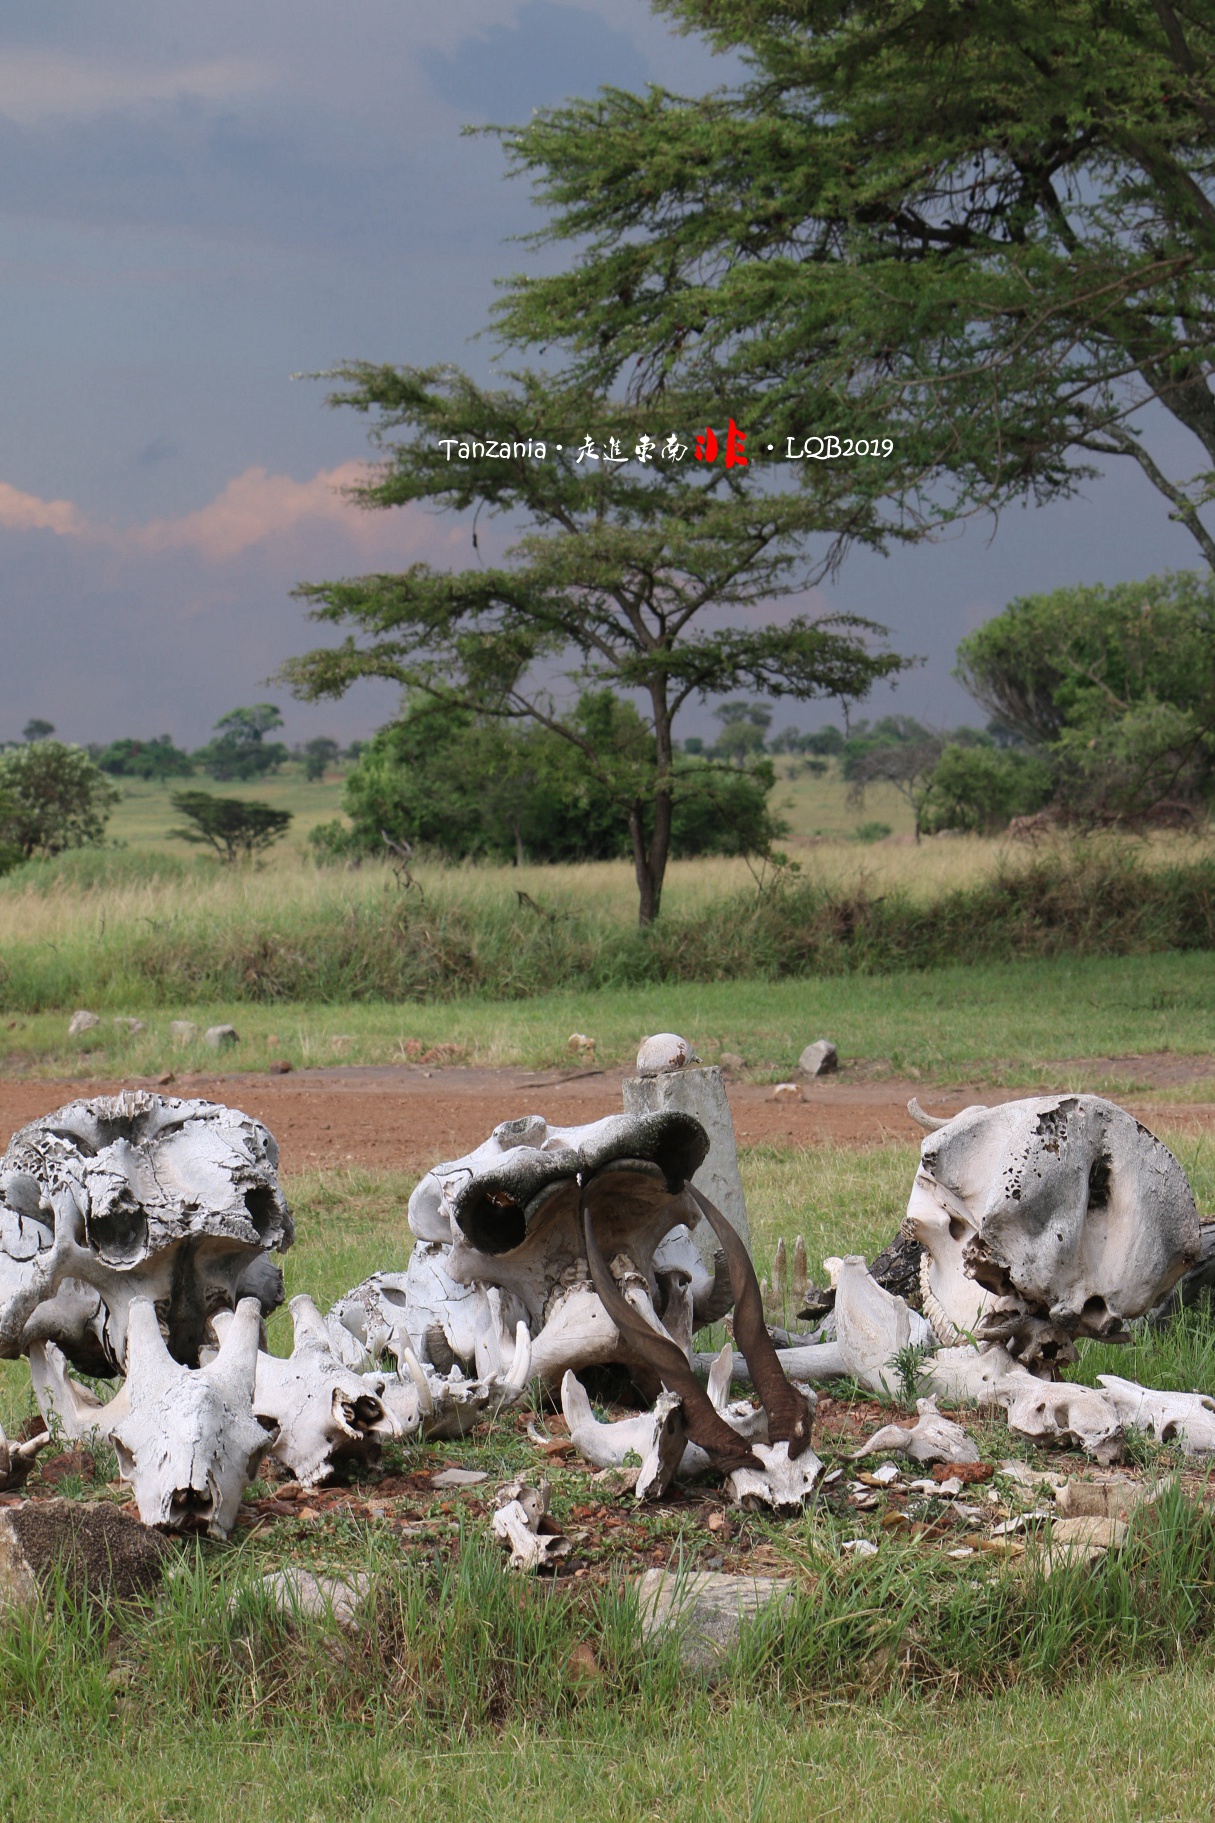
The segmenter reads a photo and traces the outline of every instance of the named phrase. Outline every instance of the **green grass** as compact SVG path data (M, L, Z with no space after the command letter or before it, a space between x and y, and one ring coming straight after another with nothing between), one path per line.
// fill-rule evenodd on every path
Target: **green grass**
M375 1816L718 1819L888 1819L1195 1818L1215 1804L1208 1717L1215 1692L1215 1520L1176 1494L1146 1512L1125 1547L1096 1569L1041 1580L1034 1556L1011 1565L896 1544L868 1517L818 1507L791 1524L753 1515L746 1524L781 1554L799 1592L782 1622L752 1627L713 1686L682 1672L671 1648L643 1648L631 1596L619 1581L525 1586L506 1575L481 1521L404 1544L388 1524L337 1517L307 1534L272 1528L232 1547L188 1548L163 1604L106 1615L58 1604L45 1619L0 1626L0 1711L6 1743L0 1790L3 1823L53 1823L100 1815L119 1823L228 1823L233 1816L297 1823ZM916 1148L748 1148L742 1160L758 1263L766 1270L778 1237L806 1236L813 1270L825 1252L872 1251L889 1237L905 1203ZM353 1170L290 1181L299 1241L284 1258L289 1292L307 1288L323 1305L374 1267L405 1264L405 1177ZM285 1625L256 1590L257 1575L288 1560L373 1573L376 1608L353 1639L320 1624ZM1212 1353L1194 1316L1114 1362L1159 1384L1182 1384ZM406 1446L406 1466L464 1458L501 1476L534 1459L518 1430L506 1425L455 1444ZM0 1394L6 1425L30 1408L25 1364L7 1364ZM1215 1164L1195 1141L1177 1143L1203 1205L1215 1194ZM676 1512L652 1524L696 1560L704 1534ZM558 1519L586 1493L581 1471L552 1466ZM840 1557L839 1541L868 1526L882 1548L866 1563ZM571 1675L575 1649L591 1646L594 1674ZM288 1317L271 1319L272 1346L289 1346ZM1011 1440L992 1425L991 1448L1010 1454Z
M200 1026L234 1023L242 1043L223 1057L224 1069L261 1068L284 1056L296 1068L350 1063L400 1063L437 1044L456 1047L448 1061L536 1068L574 1066L565 1043L574 1031L594 1036L598 1063L630 1063L641 1035L664 1028L683 1032L707 1062L731 1050L760 1076L787 1076L807 1041L826 1034L836 1040L845 1065L863 1063L870 1073L918 1074L940 1082L1035 1084L1129 1094L1144 1082L1133 1065L1071 1062L1164 1052L1209 1056L1215 1009L1215 951L1114 958L1057 959L954 967L889 975L695 983L601 991L560 991L509 1002L473 998L437 1005L255 1003L187 998L158 1007L134 995L93 1004L106 1020L79 1040L66 1037L72 1004L53 1012L0 1014L0 1070L60 1076L105 1075L142 1076L215 1068L216 1056L200 1042L179 1049L169 1037L170 1021L187 1017ZM139 1015L148 1029L132 1039L111 1023L110 1015Z

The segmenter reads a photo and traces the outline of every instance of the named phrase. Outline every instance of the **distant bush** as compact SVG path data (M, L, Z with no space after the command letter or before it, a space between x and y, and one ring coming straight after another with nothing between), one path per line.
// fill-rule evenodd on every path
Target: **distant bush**
M973 833L993 833L1006 828L1013 817L1034 814L1051 800L1055 784L1051 765L1043 755L1032 750L981 745L962 747L951 743L945 747L933 772L923 826L928 831L955 830Z
M194 772L194 762L189 754L174 745L168 734L145 740L128 738L116 740L96 752L95 762L100 769L112 776L133 777L150 780L189 776Z
M119 800L119 793L82 749L50 738L42 738L0 753L0 853L25 859L35 856L51 857L67 849L101 842L112 806Z

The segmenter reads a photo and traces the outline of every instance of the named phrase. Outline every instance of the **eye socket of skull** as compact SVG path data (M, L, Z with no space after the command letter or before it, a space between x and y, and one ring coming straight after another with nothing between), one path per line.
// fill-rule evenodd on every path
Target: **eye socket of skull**
M87 1223L87 1237L90 1245L105 1263L118 1267L130 1267L145 1257L148 1245L148 1219L143 1209L124 1203L115 1203L89 1216Z

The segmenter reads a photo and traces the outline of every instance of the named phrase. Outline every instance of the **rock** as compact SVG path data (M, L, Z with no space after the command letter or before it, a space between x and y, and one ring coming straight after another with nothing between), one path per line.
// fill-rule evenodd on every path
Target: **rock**
M745 1068L745 1060L742 1055L734 1052L722 1051L720 1058L720 1067L729 1070L739 1070Z
M292 1065L290 1061L284 1058L282 1059L273 1060L268 1067L269 1073L282 1075L292 1072Z
M639 1114L675 1110L692 1115L705 1128L710 1143L707 1157L694 1174L691 1182L720 1210L750 1249L749 1229L732 1118L720 1067L690 1064L680 1069L625 1079L623 1086L624 1112ZM701 1220L694 1230L693 1239L706 1265L712 1270L717 1249L716 1237L706 1221Z
M68 1036L75 1037L100 1025L101 1021L100 1016L90 1011L81 1009L74 1013L69 1024Z
M786 1101L801 1102L805 1099L800 1084L790 1081L776 1084L771 1091L768 1098L775 1101Z
M1055 1493L1058 1513L1068 1519L1098 1519L1116 1521L1126 1520L1139 1506L1155 1501L1160 1489L1154 1484L1137 1484L1120 1478L1106 1482L1069 1480Z
M23 1608L35 1608L60 1577L72 1595L94 1601L133 1598L160 1583L174 1555L166 1538L111 1503L54 1499L26 1503L0 1512L0 1601Z
M204 1035L204 1042L217 1051L234 1046L239 1042L238 1034L233 1026L226 1024L220 1024L208 1028Z
M838 1072L838 1051L835 1044L825 1039L821 1039L809 1045L802 1052L799 1061L799 1067L802 1073L810 1078Z
M299 1567L292 1566L263 1576L261 1585L281 1612L288 1616L322 1620L330 1618L345 1632L358 1632L357 1611L371 1592L371 1577L365 1572L353 1572L340 1577L320 1576Z
M871 1557L878 1554L878 1545L861 1537L843 1541L841 1548L844 1552L857 1558Z
M670 1631L678 1633L681 1659L688 1669L704 1673L715 1669L738 1640L743 1622L751 1620L775 1603L784 1606L793 1595L794 1583L788 1578L737 1575L715 1571L678 1573L654 1568L640 1576L638 1594L643 1638L648 1642Z
M1042 1556L1042 1573L1049 1575L1057 1571L1096 1563L1109 1549L1120 1547L1127 1537L1126 1521L1104 1517L1075 1517L1054 1520L1050 1530L1049 1543Z
M112 1023L126 1032L129 1036L133 1036L147 1029L144 1021L128 1016L114 1016Z
M638 1052L636 1066L639 1077L648 1077L671 1071L680 1070L700 1062L687 1041L675 1033L660 1033L643 1039Z
M188 1020L178 1020L170 1022L169 1029L170 1035L179 1046L183 1046L196 1040L198 1033L198 1028L195 1022Z
M465 1469L457 1467L452 1467L444 1470L431 1477L431 1486L436 1489L445 1489L469 1487L481 1484L489 1479L487 1471Z
M596 1042L594 1038L584 1033L574 1032L568 1037L566 1047L569 1052L578 1054L579 1056L588 1055L593 1056L596 1046Z

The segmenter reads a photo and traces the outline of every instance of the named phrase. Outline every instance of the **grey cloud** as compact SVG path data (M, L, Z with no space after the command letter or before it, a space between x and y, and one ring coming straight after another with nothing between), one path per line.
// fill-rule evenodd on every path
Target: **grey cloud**
M548 0L528 0L512 25L494 25L485 32L464 39L451 53L422 48L418 60L440 98L468 115L505 122L526 118L534 108L550 105L574 95L592 95L603 85L641 89L649 76L646 63L631 38L594 13Z

